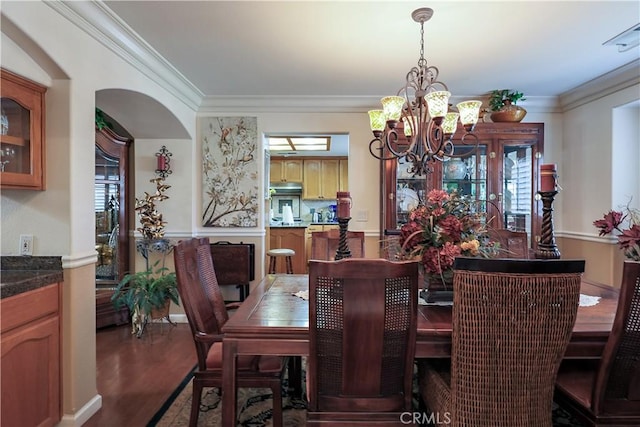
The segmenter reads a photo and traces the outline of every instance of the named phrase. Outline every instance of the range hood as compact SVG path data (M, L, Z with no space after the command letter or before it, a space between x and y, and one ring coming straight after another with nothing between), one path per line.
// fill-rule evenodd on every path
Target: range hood
M302 183L283 183L277 182L279 183L270 183L270 189L275 190L275 195L279 196L292 195L302 195Z

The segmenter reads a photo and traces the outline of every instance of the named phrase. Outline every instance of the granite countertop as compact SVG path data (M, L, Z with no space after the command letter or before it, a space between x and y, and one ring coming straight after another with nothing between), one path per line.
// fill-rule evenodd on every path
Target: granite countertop
M37 257L8 256L6 257L0 257L0 298L8 297L40 288L51 284L63 281L63 271L60 257Z

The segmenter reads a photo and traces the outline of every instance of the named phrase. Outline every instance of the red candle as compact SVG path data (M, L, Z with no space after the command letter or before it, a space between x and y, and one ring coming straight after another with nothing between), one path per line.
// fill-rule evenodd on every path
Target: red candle
M164 156L162 155L157 155L157 170L162 171L164 171L166 167L166 160Z
M542 164L540 167L540 192L547 192L556 191L557 165L555 164Z
M337 218L350 218L350 212L351 200L349 192L337 192Z

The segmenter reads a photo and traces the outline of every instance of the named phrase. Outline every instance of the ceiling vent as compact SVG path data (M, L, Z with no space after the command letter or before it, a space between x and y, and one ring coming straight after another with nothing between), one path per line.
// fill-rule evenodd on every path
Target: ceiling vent
M640 45L640 23L635 25L623 32L609 40L603 43L603 45L610 46L618 46L618 52L625 52L631 49Z

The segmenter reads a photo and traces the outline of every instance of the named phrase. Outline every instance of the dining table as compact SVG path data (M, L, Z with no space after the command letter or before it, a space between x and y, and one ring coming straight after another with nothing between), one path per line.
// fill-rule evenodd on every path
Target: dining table
M242 355L261 355L306 356L309 352L309 333L308 274L272 274L264 277L238 309L232 314L222 330L224 334L223 345L222 426L235 426L237 398L237 356ZM571 338L565 353L565 358L599 359L612 327L617 306L619 291L615 288L583 279L581 285L581 300ZM452 305L422 305L418 307L416 346L415 358L442 358L451 356Z

